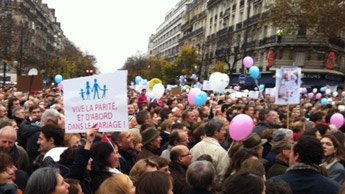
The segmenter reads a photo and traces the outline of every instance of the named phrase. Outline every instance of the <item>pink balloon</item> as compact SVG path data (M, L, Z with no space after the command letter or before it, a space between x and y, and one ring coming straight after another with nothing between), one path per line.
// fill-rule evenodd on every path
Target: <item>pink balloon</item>
M322 95L321 93L317 93L315 97L317 99L321 99Z
M195 105L195 98L196 94L201 90L197 88L193 88L193 90L192 88L188 94L188 101L189 105Z
M236 141L240 141L246 139L252 132L254 127L254 123L251 117L245 114L240 114L236 116L235 116L232 120L229 127L229 132L232 139Z
M301 94L306 94L307 93L307 89L305 88L301 88Z
M247 56L243 59L243 63L245 67L249 69L249 68L253 66L254 62L252 57L248 56Z
M57 87L61 90L63 90L64 87L62 82L60 82Z
M330 123L336 126L338 129L342 126L343 126L344 122L344 117L343 115L339 113L336 113L332 115L330 119Z
M312 99L314 97L314 93L308 93L308 97L307 95L308 99Z
M345 97L345 91L343 91L342 94L343 97Z

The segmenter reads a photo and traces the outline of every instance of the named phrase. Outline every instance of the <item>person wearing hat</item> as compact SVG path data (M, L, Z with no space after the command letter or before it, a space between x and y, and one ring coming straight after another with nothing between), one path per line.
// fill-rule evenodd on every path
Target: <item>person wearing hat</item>
M328 177L323 176L320 171L319 164L320 166L324 153L323 148L319 140L309 136L302 136L292 147L290 155L289 164L289 168L284 174L270 178L276 180L282 180L288 183L292 189L293 193L318 193L337 194L341 186L335 182L331 181Z
M278 144L281 142L286 142L292 144L294 143L293 136L293 131L289 129L284 128L280 128L276 130L275 130L272 135L272 146L276 145L274 144ZM278 155L270 150L269 151L265 158L267 161L265 164L265 168L267 172L268 171L276 161L276 155Z
M143 147L142 151L138 154L137 159L137 161L141 159L145 159L154 156L160 156L160 146L162 138L160 136L160 132L156 129L152 127L146 129L141 133L142 137L142 141Z
M271 178L271 177L280 175L285 173L289 166L289 161L291 149L291 145L289 142L285 141L281 141L273 146L271 150L271 152L272 152L276 154L276 161L268 171L267 174L267 178Z
M252 149L255 150L258 155L259 160L260 159L262 158L263 150L263 143L264 145L267 141L267 139L261 139L261 138L258 134L254 133L251 133L247 139L243 141L243 144L244 148Z

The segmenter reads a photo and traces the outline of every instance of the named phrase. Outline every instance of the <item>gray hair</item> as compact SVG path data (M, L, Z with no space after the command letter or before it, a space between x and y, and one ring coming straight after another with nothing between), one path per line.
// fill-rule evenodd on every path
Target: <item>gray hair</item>
M216 131L218 131L223 127L225 123L222 120L215 118L213 119L212 119L206 124L204 128L205 130L205 132L208 137L212 137Z
M16 107L18 108L14 108L12 111L12 116L15 117L16 117L17 113L22 110L24 111L26 110L22 107Z
M59 174L60 174L58 169L50 167L42 167L44 168L40 168L33 172L28 181L25 190L24 194L40 194L47 193L45 194L53 193L57 184L57 178Z
M51 120L55 121L57 125L58 121L59 117L60 119L60 113L55 109L46 109L43 113L41 117L41 124L45 125L44 124L47 122L45 121Z
M272 140L275 142L285 141L292 137L293 135L293 131L289 129L284 128L280 128L276 130L275 130L272 135Z
M211 162L203 160L204 161L196 161L191 164L188 168L186 174L187 183L193 188L200 189L208 189L214 182L216 174L215 168Z
M13 134L13 136L14 134L17 140L17 133L16 129L15 129L11 126L6 126L0 129L0 138L6 131L8 133L9 132Z

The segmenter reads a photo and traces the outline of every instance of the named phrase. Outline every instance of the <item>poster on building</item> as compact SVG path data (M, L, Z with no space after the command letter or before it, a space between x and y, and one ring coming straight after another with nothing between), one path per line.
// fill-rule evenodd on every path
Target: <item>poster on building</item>
M275 104L281 105L294 104L299 104L300 102L300 96L301 74L301 68L297 67L282 67L282 68L276 70L276 89L275 100Z
M127 71L117 71L113 73L90 76L66 80L64 80L64 100L66 121L65 124L65 133L84 133L91 127L96 124L98 125L100 132L123 131L128 130L128 119L127 96Z

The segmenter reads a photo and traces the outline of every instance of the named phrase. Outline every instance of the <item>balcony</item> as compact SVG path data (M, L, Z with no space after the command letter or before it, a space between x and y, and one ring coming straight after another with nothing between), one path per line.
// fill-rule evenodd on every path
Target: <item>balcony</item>
M198 29L187 34L182 37L179 41L181 43L191 38L200 34L204 32L204 28L202 27Z
M263 38L261 41L260 39L259 46L264 46L264 45L276 43L276 37L274 34L274 36Z
M329 41L330 44L340 48L343 49L345 49L345 41L343 39L339 38L330 38Z

